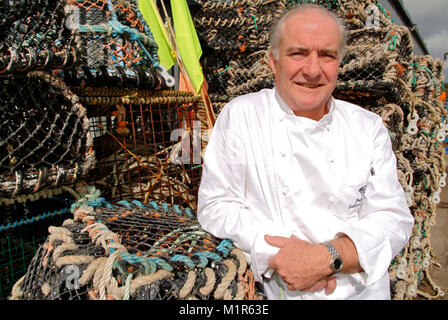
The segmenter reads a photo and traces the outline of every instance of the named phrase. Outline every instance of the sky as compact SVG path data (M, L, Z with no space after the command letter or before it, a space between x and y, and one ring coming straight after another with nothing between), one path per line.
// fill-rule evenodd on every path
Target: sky
M402 0L402 2L415 24L416 24L421 35L431 56L439 58L444 62L444 53L448 53L448 0ZM444 65L445 82L448 82L448 61L446 61Z

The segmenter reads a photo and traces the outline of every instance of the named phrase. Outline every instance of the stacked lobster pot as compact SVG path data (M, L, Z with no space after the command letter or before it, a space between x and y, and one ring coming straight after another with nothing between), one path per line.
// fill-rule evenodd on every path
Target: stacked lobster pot
M441 97L444 80L441 60L428 56L417 56L413 54L413 41L408 29L393 22L383 7L374 1L345 1L341 7L349 19L349 28L356 26L356 29L349 29L349 37L345 56L341 66L335 96L355 103L380 115L389 131L397 162L399 180L405 191L408 203L416 222L408 245L397 255L389 268L394 299L412 299L418 296L429 299L437 298L445 293L433 281L429 273L430 264L437 264L430 245L430 228L435 222L436 206L440 201L441 188L445 185L446 172L443 143L447 134L445 123L446 111Z
M0 268L7 271L7 277L0 276L0 293L3 299L4 288L10 288L8 296L13 299L254 299L263 298L256 291L251 271L247 267L244 255L229 241L215 238L201 229L194 213L202 159L201 128L207 121L201 99L190 92L173 91L175 80L160 63L157 53L158 47L135 1L115 0L35 1L21 0L1 2L0 80L2 84L1 95L0 204L8 206L8 210L2 210L0 232L9 231L5 237L1 234ZM50 234L32 255L32 261L15 259L16 252L25 251L20 247L5 251L12 246L29 246L21 237L20 227L60 213L71 216L61 225L51 225L48 229ZM71 197L70 201L58 201L66 207L49 215L36 215L39 219L22 218L32 210L16 204L40 198L42 208L49 208L59 188ZM18 263L27 265L23 273L17 272ZM6 211L10 213L6 221L3 216Z
M95 164L95 157L89 132L90 123L85 109L63 81L55 75L63 69L72 67L76 60L76 54L72 45L73 35L64 25L65 17L64 2L32 1L17 1L13 2L2 2L2 15L0 41L0 80L1 84L0 103L0 121L1 125L0 138L0 205L10 205L18 202L22 203L63 193L63 187L71 185L86 175ZM39 15L39 19L30 18Z
M437 298L445 293L432 280L429 273L430 264L436 263L430 244L430 228L435 222L436 205L440 200L440 192L446 182L443 141L448 132L446 125L446 111L440 98L444 80L441 61L430 56L414 56L413 39L408 29L393 22L388 12L375 0L324 0L310 1L306 0L276 1L196 1L201 5L191 9L197 29L204 46L203 66L210 88L209 93L217 113L234 96L273 86L273 76L266 63L268 46L267 32L278 15L297 3L315 3L327 7L344 20L348 31L348 39L344 58L341 62L338 82L334 93L335 97L357 104L380 115L389 131L394 151L398 161L398 176L407 196L408 204L416 222L410 242L390 265L391 291L394 299L412 299L418 296L429 299ZM234 23L241 26L237 33L234 29Z
M62 70L74 67L77 61L77 54L73 45L74 33L66 27L65 1L32 0L2 1L0 5L0 186L0 281L0 298L6 298L12 285L23 272L39 241L46 236L46 226L52 223L60 223L68 215L70 206L77 194L76 190L96 163L95 152L92 148L93 142L90 132L90 122L85 108L60 75Z
M400 181L405 190L408 202L415 219L415 226L409 243L391 265L391 273L392 279L396 280L395 291L397 298L413 298L418 295L433 299L445 294L433 281L429 273L430 264L438 265L430 244L431 228L436 222L436 208L440 201L441 190L446 184L446 167L443 143L448 133L446 122L447 111L444 107L444 102L441 98L444 79L441 60L427 56L413 56L406 73L404 98L401 104L401 134L396 153L398 160L398 170Z

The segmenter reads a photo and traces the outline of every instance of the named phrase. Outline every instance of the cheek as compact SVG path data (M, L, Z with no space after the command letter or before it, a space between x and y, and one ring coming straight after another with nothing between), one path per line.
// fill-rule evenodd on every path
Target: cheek
M325 67L325 74L326 74L329 81L337 81L339 68L339 64L335 64L337 65L329 65Z
M297 74L300 69L300 66L295 62L290 60L288 61L279 61L276 66L276 76L280 76L281 77L285 79L283 80L290 80Z

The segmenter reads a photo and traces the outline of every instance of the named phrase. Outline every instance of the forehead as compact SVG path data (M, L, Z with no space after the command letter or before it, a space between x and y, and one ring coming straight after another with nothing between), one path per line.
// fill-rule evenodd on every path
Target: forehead
M309 47L309 46L314 47L334 49L338 49L340 44L341 38L340 30L338 25L332 17L317 10L310 9L298 12L288 17L284 22L282 29L282 36L280 42L281 46L299 45Z

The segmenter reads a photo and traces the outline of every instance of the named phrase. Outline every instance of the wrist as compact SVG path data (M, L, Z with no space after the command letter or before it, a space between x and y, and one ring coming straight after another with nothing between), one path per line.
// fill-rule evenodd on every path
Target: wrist
M319 244L323 246L327 249L328 255L327 266L330 271L330 275L333 275L338 273L341 272L343 265L343 260L341 255L334 245L332 241L325 241Z

